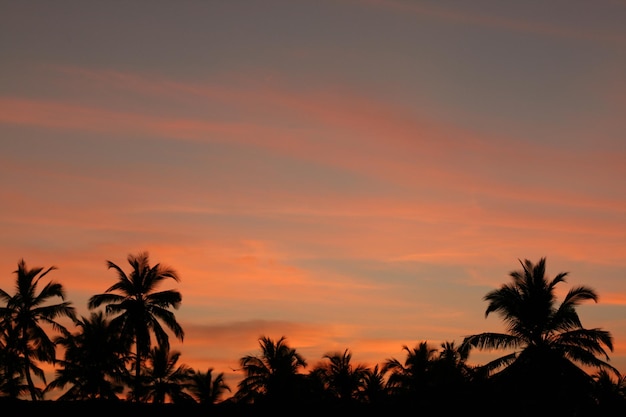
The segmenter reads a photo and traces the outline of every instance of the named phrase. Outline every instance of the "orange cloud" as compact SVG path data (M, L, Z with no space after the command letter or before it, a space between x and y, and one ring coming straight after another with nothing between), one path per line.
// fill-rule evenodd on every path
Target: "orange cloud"
M626 307L626 293L616 293L606 292L601 294L599 301L602 304L615 305L622 306Z

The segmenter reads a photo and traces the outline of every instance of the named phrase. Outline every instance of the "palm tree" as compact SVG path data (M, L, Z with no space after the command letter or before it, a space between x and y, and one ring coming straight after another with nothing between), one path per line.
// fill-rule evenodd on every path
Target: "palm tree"
M592 376L594 380L594 394L597 402L601 410L606 410L608 416L611 410L626 409L626 377L624 376L616 377L603 369L597 372Z
M334 398L344 402L349 402L361 398L362 392L365 388L365 382L369 372L367 366L360 364L354 365L351 363L352 355L348 348L342 352L337 352L325 354L323 358L329 362L318 365L315 370L321 378L328 393Z
M148 365L144 377L144 386L142 389L142 401L162 404L169 400L175 403L195 402L192 396L184 391L191 386L190 381L192 370L184 364L177 366L177 363L181 355L180 351L170 351L168 347L153 347L150 352L147 359ZM135 395L134 391L131 396Z
M124 388L124 382L128 380L126 364L131 359L121 335L115 332L101 311L91 313L89 318L82 317L76 324L80 328L79 332L66 336L61 336L56 339L56 343L65 347L65 358L59 362L60 368L56 370L56 378L46 387L46 391L59 388L65 388L66 384L72 386L58 399L65 400L105 399L110 400L119 400L117 395L122 393Z
M463 347L457 346L455 342L445 341L441 343L441 349L437 357L432 364L432 384L442 388L451 388L469 382L473 375L473 370L466 362L468 358L469 351Z
M431 347L427 341L422 341L417 346L412 349L405 345L401 348L406 352L406 359L402 362L395 358L387 359L383 364L383 372L389 372L388 383L389 389L393 396L403 401L409 400L413 402L418 400L427 396L426 390L428 385L433 363L437 357L437 349Z
M57 304L48 304L49 300L56 297L65 300L65 290L61 284L53 281L46 283L38 294L38 285L45 276L57 267L52 266L45 270L41 267L28 269L23 258L18 264L18 268L15 272L16 276L16 290L13 296L0 288L0 297L6 304L0 308L0 327L5 338L4 343L4 350L9 359L9 367L5 368L6 376L14 387L16 373L26 379L26 385L33 401L44 397L41 388L36 388L33 379L33 374L39 378L45 383L45 375L43 370L38 366L37 361L55 363L56 347L39 323L43 323L64 334L68 334L67 329L56 319L65 317L76 320L75 310L67 300ZM19 392L19 388L12 392L13 396Z
M24 383L23 372L24 366L21 365L25 362L20 357L16 349L10 348L11 342L15 338L10 335L14 334L14 323L8 323L0 329L0 393L7 395L10 398L17 398L21 395L29 393L29 389L28 385Z
M154 335L158 346L169 349L169 338L161 323L162 322L171 330L178 339L182 341L184 337L184 331L169 308L178 309L183 298L177 290L168 290L156 292L157 286L167 279L180 280L176 271L160 264L150 266L148 252L143 252L135 256L130 254L127 259L132 268L131 272L127 274L117 265L111 261L107 261L108 268L117 271L118 281L106 290L104 294L93 295L89 300L88 305L90 310L106 304L106 314L116 316L111 320L111 324L121 335L128 335L135 347L135 382L134 391L137 399L142 396L138 394L141 387L141 366L152 346L151 336ZM120 294L112 293L117 290Z
M584 329L575 308L582 302L588 300L597 301L598 297L594 290L586 286L578 286L570 289L561 304L557 304L555 289L556 285L566 280L567 272L561 272L551 279L545 277L545 257L535 264L528 260L520 261L523 270L510 272L512 282L486 294L484 300L489 302L484 316L496 311L506 323L508 334L488 332L465 337L462 345L464 349L508 349L514 351L483 365L491 373L503 368L498 375L519 381L525 381L524 389L533 389L533 394L548 390L548 386L570 386L569 392L574 393L572 386L574 380L589 386L590 378L578 365L607 370L619 375L618 370L607 363L609 359L605 347L612 351L612 338L609 332L597 328ZM603 356L604 360L596 356Z
M362 388L358 394L360 400L366 403L375 405L383 403L387 400L388 396L387 382L386 381L385 374L377 363L373 368L367 368L363 380Z
M190 378L190 385L188 389L199 404L209 406L218 403L226 391L230 392L231 388L227 384L224 379L224 373L220 373L214 376L213 375L213 368L209 368L206 372L199 371L192 371Z
M304 376L298 372L307 366L306 360L293 348L289 346L284 336L275 341L268 337L264 336L258 339L261 350L260 356L248 355L240 358L240 365L246 375L238 385L238 390L236 394L236 400L243 402L252 403L263 401L278 403L293 399L297 396L304 380Z
M461 346L457 346L455 342L445 341L440 344L441 348L429 365L427 384L428 398L430 403L444 414L450 415L462 412L472 402L477 403L477 396L480 392L480 385L483 381L473 368L467 364L469 352Z

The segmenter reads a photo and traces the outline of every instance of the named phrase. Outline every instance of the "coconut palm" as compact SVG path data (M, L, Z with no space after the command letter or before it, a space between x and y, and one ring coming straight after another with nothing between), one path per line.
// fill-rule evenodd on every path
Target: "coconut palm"
M387 359L383 364L382 370L386 373L389 372L388 381L389 389L392 395L402 400L408 400L415 401L427 395L426 389L428 385L433 364L437 357L437 349L433 347L426 341L422 341L417 346L412 349L405 345L401 348L406 352L406 357L403 363L395 358Z
M358 396L360 400L366 403L375 405L380 404L386 401L388 397L388 392L385 374L377 363L373 368L367 368L363 380L362 389L359 391Z
M227 384L224 379L224 372L213 376L213 368L209 368L206 372L195 370L191 372L189 391L199 404L209 406L218 403L226 391L230 392L231 388Z
M118 394L123 392L124 382L128 381L126 363L132 359L126 348L121 335L114 331L101 311L91 313L89 318L83 317L76 323L80 331L67 336L61 336L56 339L56 343L63 346L65 350L64 359L59 361L59 367L56 371L56 378L46 387L46 391L54 389L64 389L69 383L70 387L59 399L64 400L76 400L97 399L118 400Z
M243 402L253 403L261 401L279 402L294 398L304 381L304 376L298 372L307 366L307 362L296 350L288 345L284 336L275 341L268 337L264 336L258 339L261 350L261 355L248 355L240 358L240 366L246 375L238 385L238 390L236 394L236 400Z
M626 409L626 376L617 377L603 369L595 373L592 377L594 380L594 395L601 410L606 410L608 416L608 412L612 410L622 409Z
M104 304L106 308L106 314L114 316L111 321L111 326L121 334L130 337L135 348L135 360L134 369L135 373L134 392L137 398L141 397L140 393L141 371L142 365L152 346L152 336L156 337L156 343L160 347L169 349L169 337L161 323L171 330L178 339L182 341L184 337L184 331L169 308L179 309L182 299L181 294L175 290L156 291L157 287L167 279L180 280L176 271L160 264L150 266L148 252L143 252L135 256L130 254L127 259L132 269L128 275L120 267L111 261L107 261L108 268L117 271L118 281L106 290L104 294L93 295L89 300L88 307L94 309Z
M328 361L317 366L315 370L319 375L324 383L327 392L334 398L344 402L360 399L365 386L365 382L369 372L367 366L362 364L353 365L351 361L352 355L348 348L342 352L327 353L322 357Z
M466 363L469 353L464 347L458 346L453 342L445 341L441 343L441 349L438 354L438 356L433 362L431 368L431 380L432 384L440 388L451 387L455 385L461 385L470 381L473 375L473 369Z
M18 267L16 271L16 282L15 293L11 295L0 288L0 299L6 303L0 307L0 328L4 337L4 349L7 361L5 371L5 377L10 383L13 388L11 395L17 394L22 389L15 382L21 377L26 379L26 384L32 400L43 399L43 390L35 386L33 375L46 382L44 371L38 366L38 362L55 363L56 347L40 323L50 326L55 330L64 334L68 334L67 330L57 319L65 317L75 320L75 309L68 300L57 304L49 304L51 298L59 298L65 301L65 290L61 284L53 281L46 283L38 293L38 287L44 277L57 267L52 266L46 269L39 267L29 269L23 259L18 262Z
M584 301L590 300L597 302L598 296L594 290L586 286L578 286L570 289L562 302L558 305L555 290L556 285L566 281L567 272L558 273L552 280L545 276L546 259L542 258L535 264L528 260L520 261L522 269L509 273L513 281L485 294L484 300L489 303L484 316L494 312L501 316L506 325L507 333L486 332L466 337L463 342L463 349L505 349L512 351L484 365L488 372L498 374L507 380L524 381L524 389L533 389L535 394L549 386L569 386L567 395L574 395L573 384L589 386L590 378L581 367L604 369L619 375L618 371L607 362L609 358L606 349L613 350L612 337L609 332L596 328L584 329L575 308Z
M10 348L11 341L15 339L11 336L13 333L14 323L5 323L4 328L0 328L0 392L10 398L17 398L21 395L29 393L29 388L23 377L23 361L15 348Z
M141 400L145 402L150 402L158 404L162 404L168 401L175 403L184 403L195 402L192 396L185 391L191 386L190 381L192 370L186 365L176 365L182 353L178 351L170 351L168 347L162 346L152 348L148 356L146 369L143 378L143 386L141 392L142 395ZM131 398L136 394L131 391Z
M508 334L486 332L466 337L463 343L467 348L492 349L522 349L494 361L487 366L493 371L512 362L519 358L521 352L530 350L537 351L549 350L557 352L568 359L583 365L618 372L605 361L610 359L604 347L612 351L612 337L609 332L599 329L587 329L583 328L575 307L585 300L597 301L598 297L594 290L585 286L580 286L570 289L563 302L558 306L556 302L555 288L558 283L564 282L568 272L559 273L550 281L545 276L545 258L541 258L537 265L528 260L521 262L523 270L510 272L513 283L504 285L500 288L489 292L484 298L489 303L485 315L495 312L501 315L507 326ZM597 358L600 354L605 360Z

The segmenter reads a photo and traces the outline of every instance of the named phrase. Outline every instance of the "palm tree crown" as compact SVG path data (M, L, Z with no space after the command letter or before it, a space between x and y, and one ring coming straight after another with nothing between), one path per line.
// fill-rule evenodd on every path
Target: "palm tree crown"
M352 354L348 348L341 352L326 353L323 357L329 361L319 365L315 370L319 375L324 383L326 388L334 398L346 402L360 399L365 388L369 370L365 364L352 364Z
M260 356L248 355L240 358L240 364L246 375L239 385L237 396L239 400L246 402L255 402L260 399L271 401L281 400L290 398L301 384L299 370L307 366L306 360L293 348L288 345L284 336L275 341L268 337L263 336L258 340L262 352Z
M545 277L545 257L536 264L528 260L521 262L523 270L510 272L513 282L488 293L484 298L489 304L485 313L486 317L492 312L499 313L507 326L508 334L492 333L483 333L466 337L463 342L464 346L482 349L540 349L544 348L557 351L570 360L589 366L615 370L608 363L595 356L600 355L609 360L605 347L612 351L612 338L609 332L598 329L584 329L575 308L585 300L597 301L598 297L594 290L585 286L580 286L570 289L562 303L557 305L555 287L559 282L565 282L566 272L560 273L550 280ZM515 353L496 361L493 369L511 362L519 355Z
M16 276L16 290L13 296L0 288L0 299L6 303L0 309L0 327L2 331L4 349L6 358L5 377L16 383L22 378L26 378L28 390L33 401L43 397L43 391L35 387L31 372L45 382L45 375L42 369L37 366L37 361L55 362L56 346L39 323L50 325L54 329L64 334L68 334L67 329L56 318L67 317L75 321L76 317L75 311L70 302L64 301L57 304L48 304L49 299L57 297L65 301L65 291L62 285L53 281L46 283L38 294L37 292L39 283L48 273L57 268L53 266L45 270L41 266L29 269L23 259L18 263L18 268L15 272ZM11 394L16 395L23 389L18 387Z
M189 391L199 404L210 406L219 402L226 391L230 392L231 390L230 386L225 381L223 372L213 375L214 368L210 368L205 372L198 370L192 370L190 378L190 382Z
M385 361L383 365L383 370L385 373L389 372L388 383L390 391L395 395L404 398L410 398L415 401L421 396L426 396L425 389L429 381L432 366L437 356L437 349L430 346L427 341L422 341L412 349L405 345L401 348L406 352L406 357L403 363L395 358L390 358Z
M102 311L92 312L89 318L83 317L76 322L79 331L70 335L57 337L56 343L62 345L65 349L64 359L59 361L60 368L56 370L56 378L46 387L46 391L57 388L63 388L69 384L70 388L58 399L67 400L102 399L117 400L124 387L123 383L128 380L126 366L130 358L119 334L112 329L109 322L104 316Z
M158 285L167 279L181 280L175 270L158 264L150 266L148 253L144 252L136 256L130 254L127 259L132 268L130 274L126 274L120 267L111 261L107 261L108 268L117 271L118 281L107 289L105 293L92 296L87 304L90 309L98 308L102 304L106 305L106 314L115 316L111 321L111 326L118 329L119 333L129 337L129 344L134 343L136 350L135 374L136 382L136 389L139 389L141 366L142 361L146 358L152 346L151 335L155 336L158 346L169 349L169 338L161 323L162 322L171 330L178 339L182 341L184 337L184 331L169 308L179 309L182 299L181 294L175 290L156 291ZM119 294L113 293L118 290Z
M171 351L166 347L156 347L151 349L148 358L149 365L146 369L144 380L145 388L141 401L162 404L169 400L174 403L187 403L195 401L192 396L185 391L191 386L190 380L193 370L186 365L177 365L182 352L176 351Z

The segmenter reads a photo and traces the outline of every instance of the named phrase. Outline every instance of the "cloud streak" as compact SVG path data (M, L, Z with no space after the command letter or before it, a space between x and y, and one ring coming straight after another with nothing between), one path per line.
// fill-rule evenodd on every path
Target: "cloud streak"
M581 28L575 28L519 19L515 19L499 16L454 10L443 7L432 6L413 2L394 0L358 0L359 3L365 4L384 9L402 13L410 13L443 21L487 28L497 31L501 30L539 35L548 37L590 41L620 45L626 44L626 37L621 33L613 33L605 31L591 30L581 30Z

